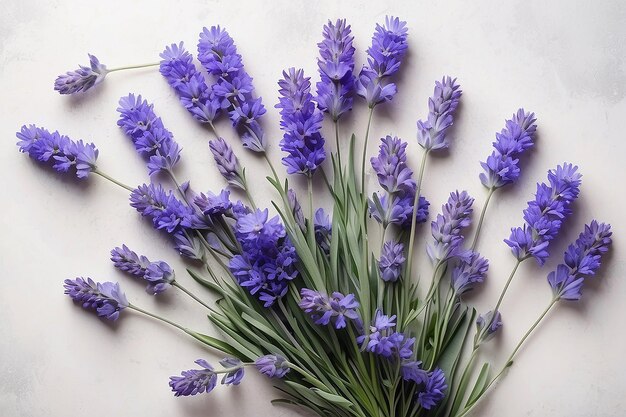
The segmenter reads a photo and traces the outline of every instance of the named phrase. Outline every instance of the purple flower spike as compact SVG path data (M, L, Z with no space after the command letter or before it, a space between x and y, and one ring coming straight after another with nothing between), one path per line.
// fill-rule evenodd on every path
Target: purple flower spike
M366 350L380 356L391 359L392 358L407 359L411 358L413 351L413 346L415 342L415 338L408 338L403 333L392 331L396 324L396 315L390 316L384 315L381 310L377 310L375 316L369 329L370 333L366 340L365 334L356 338L357 344L363 344L367 340Z
M551 272L548 276L548 282L552 288L555 298L567 300L580 300L582 287L585 279L594 275L601 265L601 258L608 250L612 242L611 237L612 234L610 225L603 223L599 223L594 220L589 225L585 225L585 229L579 236L577 240L567 248L564 257L564 263L559 265L555 271Z
M144 278L148 283L146 290L149 294L155 295L163 292L170 288L175 279L174 271L172 269L166 262L161 261L157 262L152 262L148 267Z
M397 72L408 47L406 22L401 21L397 18L386 16L384 26L377 24L372 40L372 46L367 50L368 56L368 64L362 68L358 77L356 90L357 94L365 99L369 107L373 108L378 104L392 99L397 90L395 83L388 83L384 80Z
M476 347L477 346L484 342L491 340L502 326L503 325L501 313L497 310L494 316L494 311L490 311L485 314L480 314L476 321L476 327L477 329L474 343Z
M111 261L113 262L115 267L132 275L142 277L145 275L150 262L147 257L138 255L133 251L129 249L125 244L121 248L117 247L111 250Z
M192 210L174 196L171 191L165 191L160 184L158 185L151 184L149 185L144 184L134 189L130 196L130 205L138 211L143 216L151 219L156 229L164 229L170 234L175 235L184 231L187 224L191 223Z
M353 100L352 95L355 83L354 70L354 56L355 49L352 44L353 39L350 26L346 24L345 19L338 19L334 24L330 21L323 27L323 41L318 43L321 59L318 59L318 65L321 81L316 84L317 90L317 104L319 109L329 114L335 122L344 114L352 109Z
M230 192L227 190L223 190L218 194L216 195L209 191L208 196L203 193L195 197L194 202L202 212L204 215L211 216L217 216L226 214L232 207L232 203L230 200Z
M330 217L322 207L316 210L314 217L314 225L316 242L325 254L330 254L330 249L332 230L332 223Z
M275 107L280 109L281 119L281 128L285 133L280 143L281 149L288 154L282 160L289 174L302 174L311 177L326 158L324 147L325 142L320 132L324 115L315 106L310 90L310 79L306 77L301 69L291 68L283 73L283 79L279 80L280 92L279 102Z
M211 123L216 117L221 109L221 104L219 99L217 99L209 87L203 75L199 72L194 64L192 55L184 49L183 42L177 44L172 44L165 49L160 55L162 59L160 66L160 72L166 79L168 83L176 92L185 108L190 112L195 119L203 123Z
M404 246L402 243L392 241L388 241L384 243L379 262L379 270L381 279L386 282L393 282L397 281L401 273L402 268L405 261Z
M432 221L431 226L432 235L436 242L427 244L427 252L430 258L434 262L443 262L463 254L462 245L464 238L461 233L463 229L467 228L470 224L470 216L472 212L472 206L474 199L470 197L466 191L460 192L456 191L451 193L447 203L442 206L442 214L438 215L436 220Z
M445 396L445 391L447 390L447 386L444 373L441 369L437 368L432 372L428 374L428 378L423 391L418 393L418 401L422 408L429 410L435 407Z
M244 173L241 168L238 160L229 144L221 137L214 140L209 141L209 148L213 155L220 174L226 179L229 184L242 189L246 188Z
M56 131L52 133L45 129L36 127L35 125L24 125L16 135L19 140L17 144L22 152L27 153L30 157L38 162L51 165L54 170L64 173L75 169L76 176L81 179L88 177L89 173L94 172L97 168L96 164L99 153L93 143L84 143L82 140L74 141Z
M88 53L90 63L89 67L80 65L78 69L58 76L55 82L54 89L61 94L72 94L86 91L103 81L108 72L105 65L100 63L97 57L96 57Z
M506 126L501 132L496 134L496 140L493 144L495 150L481 165L485 172L480 174L480 180L485 187L496 189L514 182L518 179L520 174L519 161L518 157L525 151L534 145L534 137L536 130L535 117L534 113L526 113L523 109L519 109L510 120L506 120Z
M570 205L578 197L581 180L581 174L577 172L577 167L566 163L548 172L549 185L545 183L538 184L535 199L528 202L528 206L524 211L525 224L520 228L512 228L510 237L504 240L516 258L521 261L530 257L534 257L540 266L544 264L549 255L547 250L550 241L556 237L564 221L571 213Z
M204 392L209 393L214 389L217 383L217 375L211 365L203 359L199 359L194 362L203 368L184 371L180 372L182 376L171 376L169 384L175 396L192 396Z
M279 355L266 355L258 358L255 362L256 367L261 373L271 378L283 378L290 370L289 365L286 359Z
M422 368L422 361L404 361L401 366L401 372L403 380L413 382L416 384L426 384L428 380L428 372Z
M100 283L96 283L90 278L85 279L81 277L72 280L68 279L64 280L65 294L69 295L73 300L82 304L83 308L95 310L98 316L113 321L117 320L121 311L130 305L125 296L121 290L118 283L108 282Z
M198 45L198 59L207 71L218 79L213 91L215 97L220 103L222 108L228 111L231 122L242 134L243 146L255 152L265 152L266 140L262 127L259 123L260 118L266 111L260 98L255 98L252 79L245 70L242 61L233 40L227 32L218 26L214 26L209 29L205 28L200 34Z
M346 327L347 323L346 319L353 320L359 320L359 316L357 311L359 304L356 300L354 294L344 295L338 292L333 292L331 298L322 293L305 288L301 289L301 300L299 305L302 310L309 314L316 324L323 325L327 325L332 322L336 329L341 329Z
M482 283L488 270L489 264L486 259L481 257L479 253L475 252L471 252L463 257L452 272L451 281L452 288L457 296L460 296L472 290L477 283Z
M454 118L455 111L459 103L462 92L455 80L446 75L441 82L436 81L433 95L429 100L429 114L425 121L421 120L417 122L418 135L417 136L418 142L426 151L442 149L448 147L448 142L446 136L447 130L452 126Z
M221 383L225 385L239 385L245 374L243 363L239 359L235 358L225 358L219 361L222 366L227 369L233 369L229 372L225 373Z

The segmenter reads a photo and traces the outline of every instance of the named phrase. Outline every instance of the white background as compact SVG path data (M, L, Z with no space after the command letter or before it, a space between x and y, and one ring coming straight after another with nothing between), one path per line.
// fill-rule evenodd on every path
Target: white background
M191 367L199 356L214 362L219 358L171 329L129 312L113 326L74 305L63 293L62 279L83 275L100 280L120 281L130 301L204 332L215 334L200 307L174 291L159 299L149 298L139 284L113 269L107 252L122 242L154 259L166 259L179 273L179 280L200 293L206 294L184 274L185 265L169 247L168 242L127 205L127 193L94 176L83 183L51 173L17 152L14 133L24 123L34 123L73 137L94 141L100 149L99 168L129 184L147 181L145 165L116 125L118 98L132 91L150 100L184 149L177 173L199 191L224 187L207 149L208 131L192 120L156 69L111 74L104 84L80 97L61 97L51 89L56 75L86 62L86 52L94 53L110 67L153 62L166 44L183 40L193 52L202 26L221 24L231 32L269 112L263 119L270 143L269 154L277 164L280 157L276 83L284 67L299 66L316 81L317 44L326 19L344 17L352 24L359 68L375 25L391 13L408 21L410 51L398 80L399 93L392 102L378 107L373 120L371 151L381 135L395 134L409 141L410 160L415 168L422 154L415 140L415 121L425 115L434 80L447 74L458 77L464 93L449 153L429 160L423 189L435 214L452 189L467 189L481 206L486 194L478 179L479 164L491 151L491 142L505 121L520 105L538 114L537 148L524 161L521 182L493 197L479 249L492 261L488 280L481 292L469 300L482 310L493 304L514 261L503 241L511 226L521 225L521 211L548 169L567 160L579 165L584 177L581 196L559 239L551 246L552 257L543 269L528 261L521 268L502 309L505 322L503 334L484 353L499 366L520 336L551 299L545 276L559 261L566 246L593 217L614 225L615 248L596 279L586 285L582 302L557 307L520 353L515 365L474 415L539 416L623 416L626 408L625 255L622 239L626 225L624 218L626 79L626 5L618 1L415 2L340 2L114 1L99 2L3 0L0 9L0 159L2 200L0 222L0 406L1 416L251 416L298 415L296 411L269 405L276 393L268 380L250 371L241 387L219 387L212 394L176 399L168 389L168 377ZM241 149L226 120L218 128L229 136L245 166L258 199L268 206L273 194L264 179L265 165ZM364 103L357 99L355 109L341 129L344 134L354 131L362 138L365 121ZM422 250L429 229L422 226L418 239L420 270L428 278L432 271Z

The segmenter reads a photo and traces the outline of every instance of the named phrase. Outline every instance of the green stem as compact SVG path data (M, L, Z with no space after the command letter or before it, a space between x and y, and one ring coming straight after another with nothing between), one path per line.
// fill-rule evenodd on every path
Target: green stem
M336 145L338 161L340 178L342 180L340 181L343 185L343 170L342 166L341 149L339 139L339 135L338 120L335 120L334 123L335 133Z
M363 148L362 160L361 173L361 192L364 199L366 194L365 189L365 170L367 151L369 134L370 130L374 107L371 107L370 109L366 131Z
M242 178L244 187L244 191L254 211L256 211L257 207L254 200L252 195L251 194L248 186L247 179L244 174Z
M208 123L213 133L216 138L220 138L221 136L219 134L212 121L209 121Z
M313 196L313 184L312 177L310 174L307 178L308 193L309 207L309 214L310 214L308 227L309 239L309 245L311 249L312 254L315 255L316 251L316 243L315 234L314 219Z
M125 189L131 192L135 190L131 187L117 180L101 171L97 169L95 169L91 172L100 176Z
M276 171L266 152L263 152L263 156L271 170L273 175L276 182L280 185L280 181Z
M128 308L129 308L150 317L163 322L172 326L188 334L189 330L178 324L165 318L149 312L129 303Z
M407 256L407 264L405 278L410 279L412 271L413 257L414 244L415 238L416 223L416 218L419 202L419 198L421 189L421 185L425 168L426 163L426 159L428 155L429 151L427 149L423 154L420 166L420 170L418 175L414 200L413 205L413 209L410 234L409 245Z
M182 291L197 302L206 308L210 310L212 310L213 309L194 294L176 281L172 281L172 286L176 287Z
M287 362L287 366L291 369L292 369L299 373L303 376L311 383L317 387L319 389L323 390L324 392L328 392L328 390L326 386L319 381L319 379L314 376L310 373L304 369L290 362Z
M456 410L460 405L464 398L459 397L459 388L465 385L470 376L470 371L478 352L478 346L474 346L470 356L466 365L464 369L460 380L453 397L452 406L451 412L456 412Z
M492 187L490 189L487 197L482 208L481 214L479 219L472 244L471 249L473 251L475 250L478 242L478 240L482 227L486 211L491 198L496 189Z
M524 259L520 260L517 260L517 261L504 287L501 293L497 303L493 311L493 317L495 317L503 300L506 293L519 266Z
M157 63L153 63L138 65L127 66L119 67L111 69L106 69L107 73L119 71L123 70L136 69L149 67L161 65L158 61Z

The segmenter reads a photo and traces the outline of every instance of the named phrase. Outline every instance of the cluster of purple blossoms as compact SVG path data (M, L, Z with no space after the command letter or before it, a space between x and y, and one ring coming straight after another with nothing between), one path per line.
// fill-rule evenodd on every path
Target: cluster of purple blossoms
M282 160L289 174L302 174L308 176L312 176L325 159L326 155L324 148L325 141L320 132L323 120L323 115L316 107L310 89L310 78L305 77L302 69L289 68L287 71L283 71L283 78L279 82L279 102L275 107L280 109L281 119L281 128L285 133L280 143L281 149L288 154Z
M415 342L415 338L407 338L404 333L394 331L396 316L389 316L385 315L378 309L369 330L370 332L367 338L367 344L364 350L389 359L394 358L401 360L409 360L413 353L413 346ZM366 337L362 335L357 338L357 343L362 344L366 342Z
M203 368L197 369L182 371L180 376L171 376L169 384L175 396L191 396L202 393L209 393L217 386L217 377L219 373L224 374L221 383L224 385L239 385L244 376L244 368L243 364L239 359L233 358L224 358L218 362L225 368L217 372L207 361L200 359L194 362Z
M227 181L231 185L242 189L246 189L245 177L238 160L231 147L223 138L220 137L216 139L209 141L209 148L213 156L220 173Z
M171 235L184 234L186 227L190 226L193 211L181 201L177 199L171 191L165 191L161 185L149 184L150 185L143 184L134 189L130 196L130 205L134 208L142 215L151 219L155 228L160 230L164 230Z
M165 128L160 117L157 117L153 109L153 105L142 99L141 95L130 94L119 99L119 106L117 110L120 114L117 124L132 141L138 153L148 159L148 168L150 174L162 171L170 172L180 159L180 148L174 140L171 132Z
M213 26L209 29L205 28L199 35L198 50L198 59L209 73L218 78L217 82L213 87L213 94L220 104L222 109L228 111L230 119L234 126L242 132L242 141L244 146L255 152L265 152L266 140L259 119L266 111L260 98L254 98L254 88L252 84L252 79L244 69L242 58L238 53L233 40L225 29Z
M102 82L106 76L108 72L105 65L100 63L97 57L96 57L88 53L90 64L89 66L84 66L80 65L78 70L70 71L57 77L53 88L61 94L73 94L79 92L84 92Z
M404 246L402 243L393 241L386 241L383 246L378 266L381 279L386 282L395 282L399 279L404 263L406 259L404 251Z
M242 249L242 253L231 258L229 265L230 270L241 286L247 288L252 295L257 295L260 301L264 302L265 307L269 307L286 294L289 281L293 280L297 275L296 263L298 258L294 247L286 234L284 227L276 216L268 220L268 210L257 210L253 212L239 216L235 225L235 235Z
M582 287L585 279L594 275L601 265L601 258L608 250L612 242L611 237L612 234L610 225L603 223L599 223L594 220L589 225L585 225L585 229L579 236L577 240L567 248L564 257L564 263L559 265L556 269L548 275L547 279L553 291L555 297L559 299L570 300L580 300Z
M330 297L318 291L302 288L301 291L301 300L299 303L300 308L312 318L317 325L328 325L332 322L333 326L337 329L341 329L346 327L347 323L346 319L359 321L360 319L357 310L360 304L356 300L354 294L350 294L344 295L338 292L333 292Z
M212 123L221 110L221 102L213 93L208 85L203 75L199 72L194 64L192 55L184 49L183 42L177 45L172 44L165 49L160 55L162 59L160 63L160 72L166 79L168 83L176 92L179 97L182 104L192 115L197 120L203 123Z
M121 290L118 283L109 282L99 283L94 282L91 278L85 279L80 277L73 280L67 279L64 282L65 289L64 293L68 295L75 301L81 303L83 308L95 310L98 316L113 321L117 320L121 311L130 305L125 295Z
M480 256L480 254L471 250L470 252L464 255L454 269L451 276L451 285L456 296L460 296L472 290L476 284L483 282L489 266L488 260Z
M16 135L19 140L18 145L20 151L26 153L33 159L39 162L51 164L53 169L59 172L67 172L74 168L77 178L85 178L92 172L96 170L96 163L99 152L93 143L84 143L82 140L74 141L56 131L52 133L43 128L39 128L34 125L24 125Z
M534 145L534 135L537 127L535 123L536 119L534 113L527 113L521 108L513 115L511 120L506 120L505 127L501 132L496 134L496 140L493 144L494 150L485 162L481 162L481 165L484 170L479 176L482 183L486 188L495 189L514 182L520 177L519 159L517 159L522 153Z
M351 110L353 103L352 94L355 86L354 67L354 56L355 49L352 44L353 40L350 25L346 25L346 19L338 19L334 24L330 21L323 27L323 41L318 43L321 59L317 60L321 81L316 84L317 92L317 104L319 109L329 114L335 122L345 113Z
M477 347L482 343L492 339L503 325L502 319L500 311L492 311L488 311L487 313L479 315L476 321L476 328L477 328L474 341L474 346Z
M255 365L259 372L265 375L270 378L283 378L290 370L289 364L287 360L283 356L279 355L265 355L260 357L255 361Z
M437 368L431 372L428 372L421 367L422 361L407 361L402 362L401 369L401 373L403 380L413 382L420 386L416 394L417 400L422 408L429 410L436 406L445 396L445 391L447 390L447 386L444 373L441 369Z
M528 202L528 206L524 211L524 217L525 223L522 227L512 228L510 237L504 240L518 260L521 261L533 256L541 266L549 256L547 249L551 240L556 237L565 218L571 214L570 204L578 197L581 180L581 175L577 170L577 166L566 163L548 172L549 185L544 183L538 184L535 199Z
M141 278L147 282L146 291L150 294L155 295L163 292L170 288L175 279L175 275L173 270L166 262L162 261L150 262L148 258L142 255L140 256L123 244L121 248L117 247L111 250L111 259L115 267L132 275Z
M446 136L448 130L452 125L454 121L454 114L459 103L462 92L459 85L456 83L456 79L446 76L440 82L436 80L433 96L429 98L429 114L425 121L421 120L417 122L417 136L418 142L426 151L442 149L448 147L448 142Z
M392 99L397 90L396 85L392 82L387 83L385 79L395 74L399 69L408 47L406 22L402 21L395 17L386 16L384 26L377 24L372 40L372 45L367 49L368 59L368 64L361 69L356 84L356 91L359 96L364 98L371 109L378 104Z
M395 224L402 228L407 228L411 227L416 188L415 182L412 178L413 172L408 166L406 152L407 143L396 137L387 136L382 138L378 156L371 158L371 164L377 175L379 183L386 193L382 194L375 194L368 201L370 215L385 227L390 224ZM426 221L428 214L428 208L430 204L424 197L420 196L416 216L417 223L422 223Z
M324 253L328 255L330 252L331 239L332 231L332 223L330 217L322 207L316 210L313 221L316 243Z
M471 221L472 206L474 199L470 197L466 191L460 192L456 191L451 193L447 203L442 206L442 213L437 215L436 220L432 221L431 226L432 235L435 241L427 245L427 252L431 260L436 263L444 262L454 257L458 257L465 254L462 245L464 238L462 234L462 230L470 225Z

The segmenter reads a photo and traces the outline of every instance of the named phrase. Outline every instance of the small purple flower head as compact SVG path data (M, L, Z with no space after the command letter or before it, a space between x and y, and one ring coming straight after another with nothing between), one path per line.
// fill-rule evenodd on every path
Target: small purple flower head
M403 380L412 382L416 384L426 384L428 380L428 372L422 368L422 361L414 361L406 360L401 365L401 373Z
M219 362L224 368L229 369L234 369L231 371L226 373L222 379L221 383L225 385L239 385L244 376L244 368L243 364L240 359L234 358L225 358L219 361Z
M381 253L379 264L379 270L381 279L386 282L393 282L397 281L401 273L405 261L404 246L402 243L392 241L388 241L384 243Z
M354 89L355 79L353 74L354 66L354 56L355 49L352 44L353 39L350 26L346 24L345 19L338 19L334 24L330 21L323 27L323 41L318 43L321 59L318 59L318 65L321 81L317 83L317 96L316 101L319 109L329 114L335 122L344 114L352 109L352 93Z
M38 162L51 165L54 170L64 173L74 169L77 177L81 179L86 177L97 168L96 164L99 153L93 143L84 143L82 140L74 141L56 131L52 133L45 129L36 127L35 125L24 126L15 134L19 140L17 144L20 148L21 152L27 153L30 157Z
M460 296L472 290L477 283L482 283L488 270L489 264L485 258L481 257L479 253L471 251L471 252L462 258L461 259L453 271L451 277L451 285L456 295Z
M258 358L255 362L257 369L263 374L271 378L282 378L290 371L289 364L285 358L280 355L266 355Z
M111 250L111 261L113 262L115 267L132 275L142 277L145 275L150 262L147 257L138 255L133 251L129 249L125 244L121 248L117 247Z
M332 230L332 223L329 216L322 207L316 210L314 217L314 225L316 242L325 254L330 254L330 249Z
M167 141L169 142L164 142L160 149L156 150L155 154L150 157L147 165L150 175L160 172L171 172L180 159L180 152L181 150L177 143L173 141Z
M299 305L302 310L309 314L316 324L323 325L327 325L332 322L336 329L341 329L346 327L347 323L346 319L353 320L359 320L359 316L357 311L359 304L356 300L353 294L344 295L338 292L333 292L330 298L324 294L305 288L301 289L301 300Z
M230 200L230 192L227 190L223 190L217 195L209 191L207 196L203 193L195 197L194 202L204 215L211 216L217 216L226 214L232 207L232 203Z
M392 83L386 83L382 81L397 72L408 47L406 22L400 21L398 18L387 16L384 25L377 24L372 40L372 46L367 50L368 56L368 65L364 66L359 75L357 83L357 94L365 99L371 109L377 104L391 100L396 92L396 85Z
M478 317L476 321L476 325L477 329L475 338L474 343L475 346L479 346L482 343L491 340L496 334L503 324L501 314L499 311L496 311L495 316L493 311L490 311L485 314Z
M194 369L180 372L182 376L171 376L169 384L175 396L190 396L205 392L208 393L214 389L217 383L217 375L211 365L203 359L199 359L194 362L203 368L201 369Z
M424 390L418 393L418 401L422 408L429 410L433 408L445 397L445 393L447 389L447 386L444 373L440 368L437 368L428 374L428 379L425 385Z
M156 229L164 229L170 234L177 234L183 230L184 224L188 223L192 214L191 209L175 197L171 191L165 191L160 184L156 185L152 184L149 185L143 184L131 192L130 199L130 205L138 211L143 216L151 219Z
M358 344L364 344L367 340L366 350L375 354L389 359L393 358L408 359L413 355L413 346L415 342L415 338L408 338L403 333L392 331L395 326L396 315L388 316L383 314L381 310L377 310L369 330L370 332L367 339L365 335L358 336L356 340Z
M534 257L540 266L544 264L549 255L547 248L549 244L557 235L565 218L571 214L570 204L578 197L581 180L581 174L577 172L577 167L566 163L548 172L549 185L545 183L538 184L535 199L528 202L528 206L524 211L525 224L520 228L512 228L510 237L504 241L512 250L517 259L521 261L530 257Z
M517 159L524 151L532 147L534 143L534 135L536 131L535 117L534 113L528 113L520 109L513 115L512 119L506 121L506 126L501 132L496 134L496 141L492 143L495 149L485 162L480 162L485 172L480 174L480 179L485 187L496 189L508 184L515 182L519 177L520 173L520 169L518 165L519 159Z
M459 103L462 92L455 80L446 75L441 82L436 81L433 95L429 100L429 114L425 121L420 120L417 123L418 136L417 134L418 143L427 151L440 149L448 147L448 142L446 137L447 131L453 124L454 114Z
M73 280L67 279L64 281L65 293L70 296L73 300L82 304L83 308L95 310L98 316L113 321L117 320L121 311L130 305L125 295L121 290L118 283L108 282L100 283L96 283L90 278L85 279L80 277Z
M207 83L203 75L197 69L194 64L192 55L184 49L183 42L179 44L172 44L165 49L160 55L162 59L160 66L160 72L166 79L168 83L176 92L179 97L181 102L192 115L197 120L203 123L211 123L216 117L221 109L220 101L214 95Z
M323 119L322 113L315 107L310 90L310 79L306 77L301 69L291 68L283 73L283 78L279 82L279 102L275 107L281 109L281 128L285 133L280 143L281 149L288 154L282 160L289 174L302 174L308 176L312 176L326 158L324 147L325 140L320 133Z
M287 193L288 201L296 223L300 228L304 233L306 230L305 218L300 204L295 191L293 189L289 189Z
M456 191L451 193L447 203L442 206L442 214L438 215L436 220L431 223L431 229L433 237L435 241L427 245L427 252L430 258L434 262L443 262L453 257L456 257L462 254L462 243L464 238L461 234L462 230L469 226L472 209L473 200L466 191L460 192Z
M238 188L245 189L245 179L238 160L230 146L223 138L220 137L216 139L209 141L209 148L213 155L220 174L226 179L228 183Z
M100 63L97 57L88 53L90 63L89 67L80 65L78 70L70 71L57 77L55 81L54 89L61 94L72 94L86 91L103 81L108 72L105 65Z
M610 225L603 223L599 223L594 220L589 225L585 225L585 229L579 236L577 240L567 248L564 257L564 263L559 265L556 270L550 273L547 278L549 283L552 288L554 296L559 299L570 300L580 300L582 287L585 279L594 275L601 265L601 258L608 250L612 242L611 237L612 234Z
M377 175L381 187L391 194L409 191L415 189L416 185L412 178L413 172L406 164L406 151L407 143L396 137L387 136L381 139L381 143L379 153L377 157L371 157L371 163L373 168Z
M194 260L198 260L202 261L206 256L205 249L202 243L199 238L194 235L189 235L181 231L174 235L174 248L178 251L180 255Z
M157 262L152 262L148 267L144 278L148 283L146 290L149 294L155 295L163 292L170 288L175 279L174 271L172 269L166 262L161 261Z

